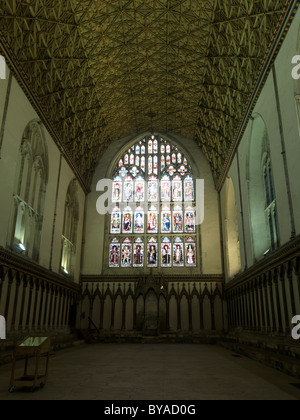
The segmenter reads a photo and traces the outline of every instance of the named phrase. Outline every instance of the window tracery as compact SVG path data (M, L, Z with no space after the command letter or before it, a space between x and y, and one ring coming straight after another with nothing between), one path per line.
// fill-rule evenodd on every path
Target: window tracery
M110 224L109 267L114 268L144 268L197 267L197 251L196 220L194 207L195 195L194 181L191 167L184 153L168 141L158 136L149 136L138 142L126 151L119 160L114 172L112 194L112 201L116 206L111 213Z

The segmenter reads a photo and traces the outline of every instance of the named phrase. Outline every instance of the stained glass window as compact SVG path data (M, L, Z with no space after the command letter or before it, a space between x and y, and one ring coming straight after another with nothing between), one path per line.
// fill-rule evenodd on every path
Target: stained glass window
M151 154L153 153L153 144L152 140L149 140L148 145L148 153Z
M194 209L190 207L185 210L185 232L188 233L194 233L196 232L195 217L195 213Z
M173 191L173 201L176 202L182 202L183 200L183 196L182 181L180 177L179 176L175 176L172 183Z
M188 175L185 179L184 182L184 201L192 203L194 200L194 182L191 176Z
M122 247L122 251L121 266L124 268L131 267L132 259L132 244L130 239L128 238L126 238L123 242Z
M171 267L172 265L172 247L171 242L169 238L165 238L162 242L161 253L161 267Z
M149 156L148 161L148 175L152 175L153 171L153 157L151 156Z
M141 158L141 168L144 173L146 169L146 160L144 156Z
M117 203L122 201L122 180L120 177L116 177L113 183L112 200L113 203Z
M161 170L163 171L166 165L165 160L165 156L162 156L161 159Z
M148 213L148 229L147 227L148 233L158 233L158 214L157 209L155 206L151 206Z
M173 245L173 263L174 267L183 267L184 265L184 251L183 240L180 238L176 238Z
M111 243L110 247L110 251L109 266L112 268L119 267L120 259L120 244L118 240L118 239L115 238Z
M123 200L125 203L129 202L133 202L133 181L131 177L127 177L124 183L124 196Z
M149 181L148 182L148 201L149 203L158 202L158 198L159 188L158 181L155 177L151 177Z
M173 217L173 232L176 233L183 233L183 215L182 208L181 206L177 206L174 208Z
M144 225L144 211L142 207L138 207L135 212L134 229L134 233L139 234L143 234L145 226Z
M186 250L185 254L186 258L186 266L191 267L195 267L196 265L196 247L195 240L192 238L187 238L185 246Z
M135 184L135 201L141 203L145 201L145 183L144 179L140 176L139 176L136 181Z
M111 213L109 233L111 236L107 246L109 247L109 268L164 268L197 267L197 233L195 206L195 190L192 169L186 156L179 148L159 136L149 136L139 141L118 157L113 177L112 194L113 209Z
M111 234L120 234L121 232L121 212L119 208L117 206L113 211L111 217Z
M158 265L158 245L156 239L152 238L151 238L148 243L147 252L148 255L147 262L148 267L153 268L157 267Z
M123 230L122 228L123 233L127 234L132 233L132 210L130 207L126 207L123 214Z
M133 257L133 267L137 267L136 268L145 266L144 265L144 243L141 238L137 238L134 244Z
M170 234L172 231L172 220L171 211L169 206L164 206L166 207L163 207L161 215L161 232L167 234L165 233Z

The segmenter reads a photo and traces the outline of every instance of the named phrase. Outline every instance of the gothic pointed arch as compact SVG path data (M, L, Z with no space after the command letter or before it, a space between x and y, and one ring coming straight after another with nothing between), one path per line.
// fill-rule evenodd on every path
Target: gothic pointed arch
M236 200L235 188L232 179L228 178L226 182L226 190L225 213L225 234L227 262L227 270L229 279L233 278L237 274L240 272L241 268L240 242L239 238L237 205Z
M112 213L109 218L110 222L109 230L109 256L106 265L110 268L166 269L171 268L198 267L197 253L199 252L195 204L196 197L195 182L192 166L187 156L183 150L171 141L159 135L149 135L128 146L117 156L112 175Z
M276 196L275 191L268 133L266 125L263 119L259 114L254 114L252 122L252 133L250 141L247 165L248 177L248 189L250 212L250 223L252 237L253 255L255 260L258 260L269 252L275 250L279 245L279 236L277 218Z
M75 178L71 182L68 188L65 204L64 219L63 232L62 237L61 268L62 274L72 277L74 273L76 258L77 230L78 230L79 212L78 189L78 184Z
M14 202L14 208L12 213L11 228L11 245L14 250L25 254L38 262L44 211L47 181L48 183L48 153L42 125L39 120L32 120L26 127L22 137L17 164L14 192L13 196Z

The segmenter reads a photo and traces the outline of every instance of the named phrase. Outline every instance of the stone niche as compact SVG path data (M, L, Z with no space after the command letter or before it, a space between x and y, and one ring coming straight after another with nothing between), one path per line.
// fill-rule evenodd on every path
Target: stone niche
M154 277L151 272L150 275L141 279L138 284L136 292L137 298L137 309L136 313L137 329L148 335L156 335L161 331L165 330L167 326L167 322L166 318L167 314L166 301L167 286L162 277Z

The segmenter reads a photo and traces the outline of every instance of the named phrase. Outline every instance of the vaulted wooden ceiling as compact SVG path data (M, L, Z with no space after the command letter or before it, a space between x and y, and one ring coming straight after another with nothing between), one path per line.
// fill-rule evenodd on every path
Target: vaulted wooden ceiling
M253 90L275 33L291 0L54 0L2 0L0 4L0 26L3 50L6 55L8 50L27 81L51 127L86 185L90 184L94 169L107 146L112 142L130 134L151 131L177 133L196 140L210 163L216 182L219 178Z

